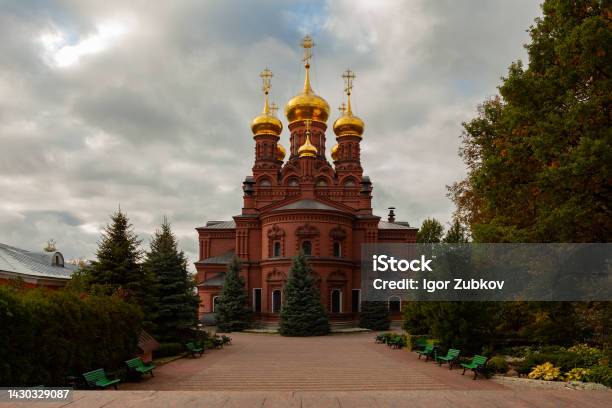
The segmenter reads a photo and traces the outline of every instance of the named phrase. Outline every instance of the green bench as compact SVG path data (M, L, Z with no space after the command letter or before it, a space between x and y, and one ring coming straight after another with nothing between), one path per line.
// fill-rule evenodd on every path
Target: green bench
M113 386L116 391L117 385L122 380L118 379L109 379L106 374L103 368L84 373L83 376L88 386L92 388L98 388L105 389L110 386Z
M485 367L487 359L486 357L479 355L475 355L470 363L462 363L461 366L463 367L463 371L462 375L464 375L467 369L471 369L474 373L474 381L477 377L478 370L479 371L483 371Z
M186 347L188 352L194 359L196 356L197 353L201 356L204 352L204 347L197 347L193 342L189 342L185 345Z
M150 363L149 364L145 364L140 357L138 357L125 361L129 373L135 374L135 377L140 377L145 374L150 374L153 378L154 376L153 370L156 366Z
M449 365L449 369L452 369L453 365L457 360L459 356L460 352L460 350L454 349L449 349L446 356L436 356L435 360L440 366L444 363L448 363Z
M398 349L402 349L405 345L404 339L403 337L398 335L387 340L387 345L391 348Z
M423 350L417 350L416 352L418 355L419 360L421 356L425 356L425 361L429 361L429 358L435 359L436 355L436 348L435 346L431 344L427 344Z

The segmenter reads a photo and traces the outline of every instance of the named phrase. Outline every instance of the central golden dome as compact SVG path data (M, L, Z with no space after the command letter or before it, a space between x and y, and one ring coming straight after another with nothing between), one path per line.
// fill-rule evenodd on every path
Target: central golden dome
M306 76L303 91L290 100L285 107L285 113L288 120L289 124L308 119L325 123L328 118L330 109L327 101L314 93L310 85L309 70L310 66L306 63Z

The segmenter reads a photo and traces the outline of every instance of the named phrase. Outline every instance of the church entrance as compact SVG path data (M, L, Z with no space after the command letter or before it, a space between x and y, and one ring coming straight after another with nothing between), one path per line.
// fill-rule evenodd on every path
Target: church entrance
M342 295L341 290L337 289L333 289L331 292L331 313L340 313L342 312L341 307Z
M279 313L281 308L282 300L282 294L280 289L274 289L272 293L272 313Z

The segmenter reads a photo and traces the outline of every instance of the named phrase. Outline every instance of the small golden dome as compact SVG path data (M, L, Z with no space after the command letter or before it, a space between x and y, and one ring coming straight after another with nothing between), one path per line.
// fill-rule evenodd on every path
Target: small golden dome
M338 143L334 145L331 150L331 156L333 161L337 161L338 157L338 151L339 145Z
M276 157L278 161L283 161L286 155L286 151L284 147L279 143L277 143L276 146Z
M251 129L254 135L270 135L279 136L281 133L283 128L282 123L275 115L271 113L268 102L268 96L266 92L265 103L263 113L258 116L254 118L251 124Z
M315 146L311 144L310 139L310 133L308 130L306 133L306 139L304 143L298 150L298 154L300 158L303 157L316 157L317 153L317 150Z
M329 105L323 98L315 94L311 88L309 76L309 66L307 63L306 68L306 76L303 91L291 99L285 107L285 113L289 123L292 123L308 119L325 123L328 119L330 110Z
M363 133L364 129L364 122L358 117L353 115L352 113L350 101L350 93L348 96L348 103L347 107L342 116L341 116L334 122L333 127L334 132L338 138L346 136L356 136L360 137Z

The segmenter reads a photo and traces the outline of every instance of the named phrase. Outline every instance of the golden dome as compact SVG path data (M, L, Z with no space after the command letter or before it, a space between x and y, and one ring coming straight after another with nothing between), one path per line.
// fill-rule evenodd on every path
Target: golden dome
M348 94L348 102L347 107L342 116L341 116L334 122L333 127L334 132L338 138L346 136L355 136L359 137L363 134L364 128L364 122L358 117L353 115L352 113L350 101L350 94Z
M304 88L302 92L291 99L285 107L285 113L289 123L293 123L297 121L308 119L325 123L328 119L330 110L329 105L323 98L315 94L310 86L309 71L310 66L306 63L306 74Z
M306 139L304 143L298 150L298 154L300 158L303 157L316 157L317 153L317 150L315 146L311 144L310 139L310 132L309 129L306 133Z
M254 118L251 124L251 129L254 135L270 135L279 136L281 133L283 128L282 123L275 115L271 113L268 101L268 95L266 92L265 99L264 109L261 115Z
M331 150L331 156L333 161L337 161L338 157L338 151L339 145L338 143L334 145Z
M276 157L278 161L283 161L286 155L286 151L284 147L279 143L277 143L276 146Z

